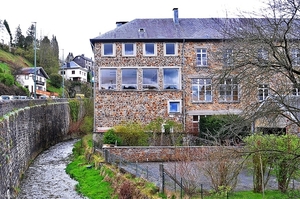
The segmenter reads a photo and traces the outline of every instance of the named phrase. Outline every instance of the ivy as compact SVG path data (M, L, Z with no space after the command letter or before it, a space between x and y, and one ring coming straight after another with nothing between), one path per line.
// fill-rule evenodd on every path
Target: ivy
M79 111L80 106L80 102L76 99L73 99L69 100L70 113L72 121L74 122L78 121Z

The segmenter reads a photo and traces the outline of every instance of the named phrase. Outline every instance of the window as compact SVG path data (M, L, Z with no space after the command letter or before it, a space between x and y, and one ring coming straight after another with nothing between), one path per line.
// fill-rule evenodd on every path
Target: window
M27 75L25 75L25 80L28 80L29 78L29 76Z
M296 96L300 96L300 90L297 88L293 88L292 93L292 94Z
M102 55L105 56L115 56L115 45L111 43L104 43L106 44L102 44Z
M177 55L177 51L176 44L174 43L165 43L164 46L164 50L165 56L173 56Z
M168 112L171 113L181 113L181 101L179 100L170 100L168 103Z
M211 102L212 100L212 84L211 79L207 78L200 78L198 79L192 79L192 101L195 102Z
M72 74L75 74L75 72L76 71L72 70Z
M179 89L179 69L177 68L178 69L174 69L168 68L169 69L164 68L166 69L163 69L163 79L164 77L163 84L164 82L163 88L166 89Z
M116 89L116 69L100 69L100 88L103 89Z
M264 100L268 97L269 91L269 86L266 84L259 84L258 93L258 97L259 101L263 101Z
M300 64L300 49L293 49L291 50L292 64L294 66L299 66Z
M222 102L237 102L239 99L239 92L237 80L234 78L227 78L229 79L225 79L219 86L219 101Z
M143 89L158 89L158 78L157 80L158 70L156 69L143 69Z
M261 63L266 63L268 60L268 55L269 57L268 52L266 49L262 48L261 48L259 49L258 50L258 61Z
M144 56L156 56L156 44L154 43L145 43L144 46Z
M233 50L231 49L226 49L224 53L224 65L225 67L232 66L233 64Z
M196 56L197 54L196 65L199 66L207 66L207 50L202 48L198 49L196 49Z
M122 89L137 89L137 69L122 69Z
M122 55L125 56L135 56L136 54L136 48L135 44L131 43L123 43L122 48Z

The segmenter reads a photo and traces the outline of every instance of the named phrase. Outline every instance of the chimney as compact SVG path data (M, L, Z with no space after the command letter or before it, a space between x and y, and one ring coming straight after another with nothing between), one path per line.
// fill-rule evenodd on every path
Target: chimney
M178 13L178 8L173 8L174 17L173 20L175 24L179 24Z
M127 21L120 21L116 22L116 27L119 27L127 23Z

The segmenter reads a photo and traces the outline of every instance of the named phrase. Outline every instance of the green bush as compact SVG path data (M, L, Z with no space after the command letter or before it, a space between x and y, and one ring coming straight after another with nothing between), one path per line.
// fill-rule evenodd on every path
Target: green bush
M83 123L80 127L81 132L84 132L82 133L87 134L93 132L93 117L87 116L86 116L83 121Z
M53 73L49 76L51 83L51 85L57 88L60 88L62 84L62 76L58 74Z
M121 138L117 136L117 135L114 130L115 129L109 129L108 131L104 133L103 139L103 143L106 144L115 144L117 142L119 144L123 143L121 142Z
M12 86L14 83L14 77L12 75L4 73L0 73L0 82L6 85L7 86Z

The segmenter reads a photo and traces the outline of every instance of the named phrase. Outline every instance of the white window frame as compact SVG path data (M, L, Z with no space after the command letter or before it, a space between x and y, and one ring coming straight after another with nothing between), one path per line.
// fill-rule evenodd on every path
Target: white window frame
M158 78L159 72L158 68L144 68L143 71L143 78L142 82L143 90L158 89L159 87L158 82ZM145 80L144 76L144 72L148 70L152 69L150 70L156 70L156 82L152 80L152 79L149 81L154 82L156 83L148 83L143 80Z
M219 84L219 102L239 102L240 97L239 94L239 85L236 79L234 78L227 78L222 81L222 84ZM235 100L235 95L238 98L236 99ZM220 94L223 93L225 94Z
M233 66L234 62L233 51L233 49L225 49L224 54L224 66L227 67Z
M101 52L102 52L102 56L105 57L112 57L116 56L116 47L115 43L102 43ZM105 54L105 45L112 45L112 54Z
M177 56L178 54L178 49L177 45L178 47L177 43L173 43L169 42L171 43L164 43L164 56ZM167 54L167 45L170 45L168 44L173 44L174 48L174 53L172 54Z
M131 57L136 56L136 44L134 43L123 43L122 46L122 56ZM133 46L133 54L126 54L126 52L125 48L126 44L132 44Z
M192 81L192 102L212 102L213 95L212 94L212 79L210 78L193 78ZM194 100L194 96L198 97L197 98L197 100ZM204 96L204 98L202 101L201 96ZM203 83L201 85L201 81L202 79ZM200 94L203 93L203 95ZM210 95L210 100L209 98Z
M163 89L166 90L172 90L172 89L176 90L180 90L181 88L181 77L180 68L163 68ZM166 84L167 79L165 77L165 70L171 70L169 69L177 70L178 72L178 74L176 86L178 87L174 88L171 87L169 89L168 87L173 84L174 85L173 83L169 83L169 82Z
M155 43L144 43L143 46L143 55L146 56L157 56L157 44ZM146 45L148 44L153 44L154 46L153 45L154 49L154 53L152 54L147 54L146 51Z
M138 69L136 68L123 68L121 69L121 73L122 81L121 79L122 90L126 91L127 90L137 90L138 88ZM124 79L123 74L125 73L122 73L126 70L135 70L135 75L136 73L135 79L135 83L124 84L123 79ZM129 87L133 87L131 88L124 88L128 86Z
M117 69L115 68L101 68L99 71L99 89L111 90L115 90L117 85L116 80L117 82ZM108 73L109 71L112 75L110 82L106 83L103 83L104 76L103 78L102 73L104 71L107 70Z
M196 48L196 66L199 67L207 67L208 65L207 53L207 49L205 48Z
M182 104L181 100L169 100L168 103L168 113L171 114L175 114L182 113ZM172 106L170 105L173 103L177 103L178 105L178 107L176 111L171 111Z
M300 90L297 88L293 88L292 93L292 95L296 96L300 96Z
M265 100L266 100L266 99L269 95L269 85L264 83L260 84L259 83L258 90L258 100L261 102Z

